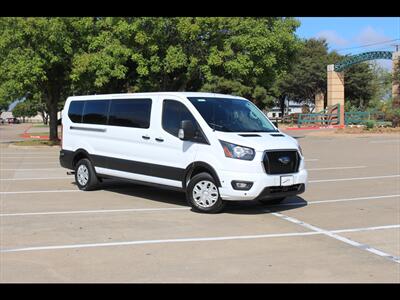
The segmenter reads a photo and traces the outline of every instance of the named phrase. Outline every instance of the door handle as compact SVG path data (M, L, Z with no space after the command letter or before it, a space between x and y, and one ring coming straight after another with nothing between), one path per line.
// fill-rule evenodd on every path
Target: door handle
M163 142L165 140L161 138L155 138L155 140L159 142Z
M150 137L146 135L141 137L144 139L147 140L151 139L150 138Z

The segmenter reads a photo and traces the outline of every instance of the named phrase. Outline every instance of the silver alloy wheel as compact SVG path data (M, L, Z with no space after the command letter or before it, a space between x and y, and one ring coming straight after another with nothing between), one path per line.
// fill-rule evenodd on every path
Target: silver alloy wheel
M194 201L201 207L207 208L212 206L217 202L219 195L218 190L214 183L210 181L206 180L204 180L199 182L194 186L192 194Z
M77 172L77 179L79 183L81 186L85 186L87 184L89 177L89 172L86 166L82 164L82 165L79 166Z

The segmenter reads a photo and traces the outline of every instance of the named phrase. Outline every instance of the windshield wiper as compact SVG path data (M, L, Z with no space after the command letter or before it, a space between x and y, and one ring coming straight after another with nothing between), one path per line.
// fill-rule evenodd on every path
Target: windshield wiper
M208 124L213 126L213 130L215 131L215 127L220 127L218 128L225 129L227 131L231 131L229 129L222 125L220 125L213 123L209 122L211 123L208 123Z

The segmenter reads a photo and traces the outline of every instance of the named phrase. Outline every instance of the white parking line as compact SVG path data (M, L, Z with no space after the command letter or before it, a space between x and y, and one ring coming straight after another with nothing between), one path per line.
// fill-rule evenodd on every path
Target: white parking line
M124 209L102 210L97 210L75 211L63 211L47 212L25 213L18 213L0 214L0 217L25 216L46 215L52 215L73 214L78 214L105 213L126 212L138 212L159 211L169 211L184 210L188 210L191 208L189 207L173 207L171 208L151 208L129 209Z
M400 139L396 139L398 140L389 140L373 141L369 141L369 143L389 143L393 142L400 143Z
M77 192L83 192L80 190L77 189L73 190L54 190L30 191L24 191L6 192L0 192L0 195L20 194L26 194L43 193L60 193Z
M59 154L59 152L49 152L31 153L16 153L18 152L10 153L5 153L3 152L0 156L5 157L9 156L14 157L34 156L40 156L49 155L58 156Z
M53 158L55 159L59 157L57 156L0 156L1 159L14 159L19 158L19 159L23 158L26 159L24 158L35 159L42 158L44 159Z
M344 178L329 179L317 180L309 180L308 183L312 183L329 182L346 181L361 180L380 179L387 178L391 178L400 177L399 173L395 175L376 176L366 177L362 177Z
M53 180L62 179L66 179L68 178L73 180L75 178L72 176L64 176L60 177L41 177L23 178L1 178L0 181L14 181L31 180Z
M127 209L116 209L108 210L104 209L100 210L94 210L72 211L64 211L42 212L14 213L10 213L0 214L0 217L24 216L47 215L77 214L105 213L126 212L135 212L158 211L181 210L188 210L191 208L189 207L177 208L149 208ZM396 195L392 195L376 196L368 197L350 198L330 200L312 201L308 201L307 204L315 204L326 203L339 202L356 201L372 199L389 198L400 197L400 193ZM279 204L271 205L272 206L297 206L304 205L304 203L283 203ZM80 190L65 190L59 192L76 192Z
M332 231L326 230L304 222L297 219L280 213L275 212L270 214L290 222L299 225L303 227L338 240L355 247L359 249L364 250L369 252L380 256L400 264L400 258L389 254L365 244L360 243L339 235ZM353 232L357 231L353 228ZM372 229L375 230L377 229Z
M400 225L385 225L387 226L382 226L368 227L368 231L373 230L390 229L395 229L400 228ZM338 233L354 232L358 232L362 230L357 229L344 229L331 231L331 232Z
M357 201L373 199L390 198L400 197L400 194L394 194L396 195L392 195L372 196L367 197L347 198L339 199L327 200L311 201L307 201L307 204L311 204L330 203L340 202ZM275 206L295 206L304 205L304 203L282 203L278 204L273 205Z
M49 170L65 170L61 168L8 168L10 169L6 168L8 169L0 169L0 171L32 171Z
M20 252L29 251L52 250L83 248L105 247L116 246L141 245L146 244L174 243L193 242L215 241L232 240L258 239L267 238L292 237L301 236L317 235L330 233L336 236L335 231L322 231L324 230L317 231L313 229L312 231L304 232L298 232L274 234L254 235L230 236L195 238L162 239L156 240L141 240L120 242L102 243L75 244L52 246L43 246L27 247L3 249L0 249L0 253ZM359 228L347 229L353 232L359 231L378 230L378 227L365 227L363 228ZM398 228L400 225L390 225L386 226L381 226L380 230L390 228ZM376 249L372 249L375 251L380 251Z
M189 238L173 239L151 240L125 241L127 242L98 243L86 244L77 244L65 245L53 246L31 247L18 248L4 249L0 249L0 253L18 252L25 251L52 250L64 249L81 248L105 247L116 246L138 245L149 244L170 243L191 242L214 241L228 240L251 239L279 237L299 236L310 235L315 235L320 233L310 231L312 232L297 232L293 233L273 234L257 235L235 236L212 237L204 238Z
M365 168L368 166L351 166L347 167L336 167L320 168L307 168L308 171L316 171L329 170L333 170L348 169L352 169Z
M9 164L27 165L32 165L30 164L34 165L38 164L42 165L47 164L45 165L50 164L54 164L61 165L57 162L2 162L2 165Z

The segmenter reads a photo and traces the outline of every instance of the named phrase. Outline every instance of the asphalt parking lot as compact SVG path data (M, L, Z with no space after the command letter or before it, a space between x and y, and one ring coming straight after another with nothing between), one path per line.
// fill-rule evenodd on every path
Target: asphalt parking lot
M400 282L400 136L395 134L370 136L315 136L302 131L294 131L302 146L309 172L309 183L307 191L299 197L288 198L281 205L267 206L254 201L230 203L222 214L211 215L192 212L186 203L184 194L121 182L105 181L100 190L89 192L78 191L73 176L68 176L58 163L59 148L11 147L7 142L24 130L22 126L1 128L0 225L0 282L7 282L286 282Z

